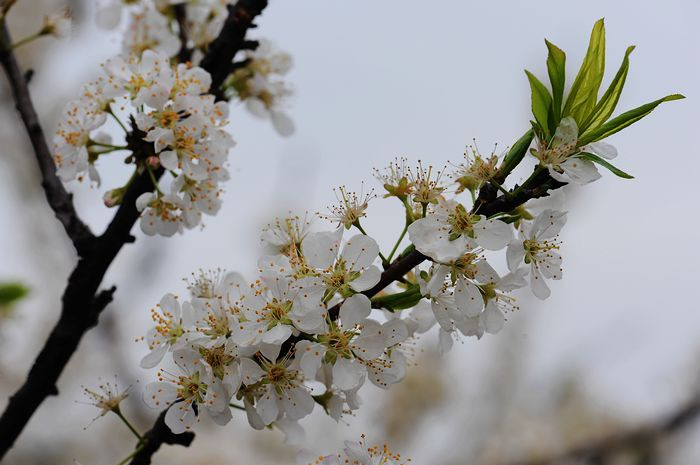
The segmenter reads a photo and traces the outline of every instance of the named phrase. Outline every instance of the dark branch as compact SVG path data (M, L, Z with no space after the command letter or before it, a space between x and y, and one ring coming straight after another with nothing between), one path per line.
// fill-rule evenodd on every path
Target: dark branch
M248 30L254 27L253 20L260 14L267 5L267 0L239 0L236 4L227 6L229 13L220 35L209 46L208 52L201 62L200 66L209 72L212 78L211 92L215 95L217 100L222 100L224 97L221 86L232 70L234 57L239 51L250 47L253 42L246 41L245 37Z
M137 452L129 463L132 465L146 465L151 463L151 457L155 454L162 444L177 445L188 447L194 439L194 433L190 432L186 432L181 434L173 434L165 423L164 419L167 411L166 408L158 417L152 428L144 434L141 449Z
M499 192L495 187L490 184L483 186L480 192L472 212L483 215L490 216L499 213L506 213L511 211L531 199L542 197L548 195L548 191L558 189L566 184L558 181L557 181L550 176L547 170L535 168L534 176L528 179L523 185L512 190L510 195L504 195L498 196Z
M187 25L187 20L186 3L180 3L173 6L178 26L178 33L181 44L181 46L177 56L180 63L185 63L191 60L192 50L188 47L189 38L188 40L189 35Z
M83 256L88 253L94 237L89 229L78 216L72 201L72 195L66 191L56 172L52 154L48 146L31 99L27 83L31 73L23 74L14 55L8 48L12 42L7 29L4 17L0 22L0 61L9 81L17 108L25 127L34 151L42 177L42 186L49 205L74 245L79 255Z
M619 432L591 442L573 448L556 456L539 459L516 462L509 465L563 465L572 463L583 464L589 463L598 464L616 456L622 452L635 451L643 457L653 456L660 441L677 433L698 419L700 415L700 393L671 413L647 425Z

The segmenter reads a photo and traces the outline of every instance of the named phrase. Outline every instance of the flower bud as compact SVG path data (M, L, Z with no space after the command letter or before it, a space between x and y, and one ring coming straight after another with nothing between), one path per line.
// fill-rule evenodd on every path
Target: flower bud
M151 168L156 169L160 167L160 159L156 156L149 156L146 161Z
M103 201L105 205L109 208L119 205L122 203L125 192L125 188L121 187L123 188L118 188L110 190L105 193L103 197Z

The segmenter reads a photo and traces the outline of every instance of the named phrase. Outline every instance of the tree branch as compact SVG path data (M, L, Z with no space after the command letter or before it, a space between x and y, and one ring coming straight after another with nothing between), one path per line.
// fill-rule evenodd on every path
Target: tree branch
M596 464L603 464L605 460L625 451L637 451L644 457L653 456L659 441L678 432L698 419L700 415L700 393L699 393L672 412L656 421L644 426L619 432L574 448L552 457L514 462L509 465L563 465L572 463L583 464L587 463Z
M151 463L151 457L155 454L162 444L189 446L194 439L195 435L191 432L187 432L180 434L173 434L164 421L167 409L161 412L153 426L143 437L143 442L141 447L129 463L131 465L146 465Z
M250 47L245 38L247 30L254 27L253 20L260 14L267 5L267 0L239 0L236 4L227 6L229 13L220 35L209 46L208 52L201 62L200 66L208 71L212 77L211 89L217 100L223 100L224 96L221 90L221 86L232 70L234 56L241 50Z
M81 258L70 276L63 296L61 315L30 370L24 383L10 399L0 419L0 461L12 446L36 410L47 396L57 394L56 382L86 332L97 323L100 313L112 299L115 288L96 293L107 270L123 245L135 241L130 232L140 215L135 206L136 199L143 193L153 191L153 185L148 173L144 172L129 187L118 210L103 234L96 238L78 218L68 194L55 173L55 166L32 104L26 84L13 53L3 46L0 59L13 89L15 100L31 140L42 173L47 199L75 245ZM204 69L217 71L217 90L225 78L222 59L230 61L239 49L227 47L245 46L244 37L253 20L267 4L267 0L242 0L234 7L229 9L230 15L219 37L205 59L210 64ZM154 433L150 443L154 453L162 442L170 441L170 436ZM0 23L1 45L12 43L3 18ZM154 150L141 145L137 148L140 152ZM164 173L162 167L154 173L159 177ZM222 37L231 35L232 41ZM143 158L149 153L138 153Z
M193 50L188 47L188 38L189 34L187 28L187 18L186 3L180 3L173 6L178 26L178 33L181 44L181 46L177 56L179 62L184 63L190 61Z
M71 194L67 192L57 175L53 157L47 143L32 101L25 76L20 69L13 52L9 48L11 41L4 16L0 21L0 62L8 78L16 105L30 140L40 171L42 179L42 186L48 203L74 245L79 255L83 256L88 252L93 241L94 237L87 225L82 222L74 208Z

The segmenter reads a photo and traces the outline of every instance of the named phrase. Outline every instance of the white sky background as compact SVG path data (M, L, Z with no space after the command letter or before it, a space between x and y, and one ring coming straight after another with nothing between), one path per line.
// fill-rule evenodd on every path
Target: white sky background
M527 346L531 383L565 371L581 370L587 387L606 407L643 418L675 405L694 375L687 370L698 354L700 311L696 298L698 253L697 129L700 118L699 3L692 1L422 1L272 0L251 37L267 37L294 56L294 68L287 78L296 91L288 109L298 128L292 139L279 138L267 121L256 120L240 108L233 108L231 130L238 144L230 156L232 175L219 216L205 219L206 228L169 239L138 236L137 244L124 247L104 283L116 283L122 331L127 342L143 332L149 309L167 291L184 292L181 279L198 268L221 267L240 270L250 278L256 266L260 226L286 211L322 211L335 200L331 188L344 183L351 189L381 187L372 179L372 168L384 166L397 155L436 165L460 161L464 147L475 137L482 152L489 152L496 141L502 150L528 129L530 94L524 67L546 79L544 36L566 51L569 84L584 54L593 21L606 17L608 81L616 70L627 45L637 45L618 112L675 92L686 94L686 100L664 104L650 116L608 140L620 150L616 164L637 177L629 182L605 172L602 180L577 190L569 206L569 221L563 233L564 280L553 285L553 297L541 304L523 298L522 312L532 316L526 324L512 320L504 334L458 345L448 357L451 368L467 373L492 349L498 338L514 338ZM42 116L74 96L80 84L99 72L98 63L119 50L118 39L91 26L79 29L75 39L58 47L49 65L39 69L32 86ZM33 283L25 249L17 249L25 232L5 226L0 234L0 278L21 277L41 293L41 283ZM374 201L364 228L388 250L402 226L402 212L392 201ZM113 213L102 206L101 194L84 186L70 185L77 194L78 209L98 232ZM145 281L127 277L134 267L148 267L138 258L151 249L164 258L156 270L146 268ZM127 178L117 163L103 165L103 188L115 187ZM0 184L0 207L17 211L16 200L5 195ZM32 354L17 355L17 362L28 368ZM134 365L145 348L133 345ZM58 315L58 299L50 315ZM45 117L47 132L54 123ZM103 376L115 371L105 365ZM149 381L152 373L143 373L142 380ZM419 464L420 452L410 451Z

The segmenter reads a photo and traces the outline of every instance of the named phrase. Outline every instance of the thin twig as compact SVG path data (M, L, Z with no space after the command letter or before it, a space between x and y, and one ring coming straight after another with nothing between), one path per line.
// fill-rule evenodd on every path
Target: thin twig
M189 48L189 34L187 24L187 12L185 3L180 3L173 6L178 26L178 33L181 44L177 57L179 62L185 63L191 60L192 53L192 49Z
M79 255L86 256L94 239L94 235L79 217L74 207L71 194L67 192L57 175L53 157L47 143L31 98L26 79L19 66L13 52L9 48L11 41L4 16L0 21L0 62L8 78L17 109L27 131L42 178L42 186L48 203L74 245Z

